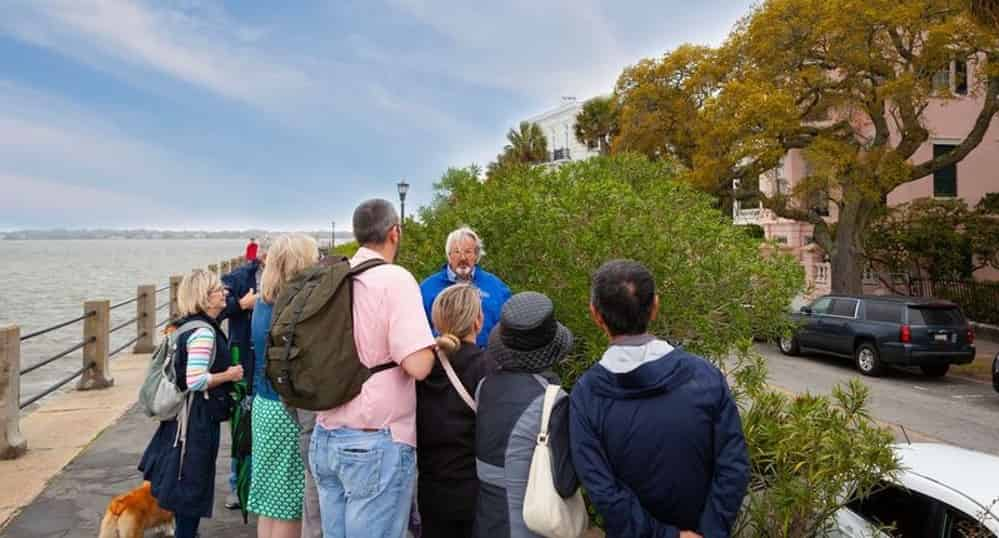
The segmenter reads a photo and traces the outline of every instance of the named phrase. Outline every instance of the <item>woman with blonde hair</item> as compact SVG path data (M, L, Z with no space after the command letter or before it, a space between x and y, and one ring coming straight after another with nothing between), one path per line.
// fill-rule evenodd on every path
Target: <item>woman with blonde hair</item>
M438 359L429 375L417 384L418 484L418 502L423 536L467 538L472 535L478 489L475 458L475 424L476 420L474 396L478 382L496 369L476 344L476 338L484 323L479 289L469 284L456 284L445 289L433 300L432 321L440 335L437 339Z
M315 239L302 234L280 235L271 243L261 279L261 295L254 307L251 323L251 332L255 355L259 357L255 365L251 424L253 452L248 510L258 515L257 535L261 538L298 538L302 533L303 499L306 469L299 447L300 425L284 405L265 374L266 343L275 302L287 283L302 272L318 264L318 249Z
M217 455L220 443L220 423L229 419L233 402L229 395L233 383L243 378L242 366L232 366L227 337L216 320L226 305L226 291L216 274L202 270L196 270L183 278L178 288L178 309L180 318L169 326L178 333L174 364L177 389L189 392L188 404L175 419L162 421L144 453L138 467L152 487L152 494L161 507L175 513L175 537L180 538L195 538L201 518L211 517L214 500Z

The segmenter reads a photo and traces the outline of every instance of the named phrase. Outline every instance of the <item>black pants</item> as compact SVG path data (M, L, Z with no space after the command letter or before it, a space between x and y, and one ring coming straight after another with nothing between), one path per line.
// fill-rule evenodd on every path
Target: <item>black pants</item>
M175 513L175 538L196 538L201 517L183 516Z
M421 514L421 538L471 538L473 535L473 520L464 521L441 520Z

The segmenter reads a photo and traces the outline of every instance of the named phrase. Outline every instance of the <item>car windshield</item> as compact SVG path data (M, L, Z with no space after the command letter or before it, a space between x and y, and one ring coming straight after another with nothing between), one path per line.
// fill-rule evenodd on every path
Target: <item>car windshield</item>
M919 307L911 306L908 308L909 318L909 323L913 325L942 326L948 326L963 325L965 321L963 316L958 308L954 307Z

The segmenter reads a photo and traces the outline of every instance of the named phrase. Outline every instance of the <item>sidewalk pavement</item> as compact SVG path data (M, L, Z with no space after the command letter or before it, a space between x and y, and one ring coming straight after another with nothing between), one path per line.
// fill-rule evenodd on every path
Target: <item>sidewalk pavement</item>
M135 403L138 389L147 370L149 354L125 354L111 361L111 373L115 384L105 389L84 391L70 390L50 396L38 404L33 404L20 418L20 428L27 443L27 452L17 459L0 461L0 486L16 485L16 487L0 487L0 530L8 520L44 490L48 481L57 475L98 437L100 433L113 424Z
M45 487L44 491L16 515L0 533L0 538L33 538L40 537L63 538L92 538L97 536L101 519L110 499L141 484L141 476L136 467L143 451L156 428L156 421L146 418L134 405L119 421L105 431ZM229 453L228 424L222 424L222 443L217 466L215 504L213 518L203 520L199 532L202 537L250 538L256 536L255 518L251 515L249 525L244 525L239 510L229 511L223 505L228 492ZM4 478L4 486L12 485Z

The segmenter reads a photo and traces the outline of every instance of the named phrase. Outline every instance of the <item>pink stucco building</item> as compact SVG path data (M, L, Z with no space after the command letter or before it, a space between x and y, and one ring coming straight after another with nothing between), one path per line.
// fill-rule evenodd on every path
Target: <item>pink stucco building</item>
M988 193L999 191L999 117L995 117L981 144L963 160L953 167L896 188L888 197L888 205L898 205L921 197L962 198L972 207ZM923 162L933 156L934 152L945 152L962 141L972 128L985 98L973 89L977 86L974 64L967 65L963 62L952 62L949 73L942 71L935 82L940 85L948 84L956 99L934 99L924 113L925 124L930 132L930 139L922 145L914 156L913 162ZM782 219L765 209L740 207L738 203L732 212L736 224L759 224L764 230L767 238L774 240L803 263L810 288L809 297L829 292L829 264L825 262L823 252L811 240L813 225ZM779 166L761 177L761 191L771 193L778 188L783 192L789 192L797 182L808 175L808 163L800 151L794 150L788 153ZM865 290L872 293L884 292L873 274L865 277ZM999 280L999 271L987 269L974 274L978 280ZM837 208L831 203L827 219L834 222Z

